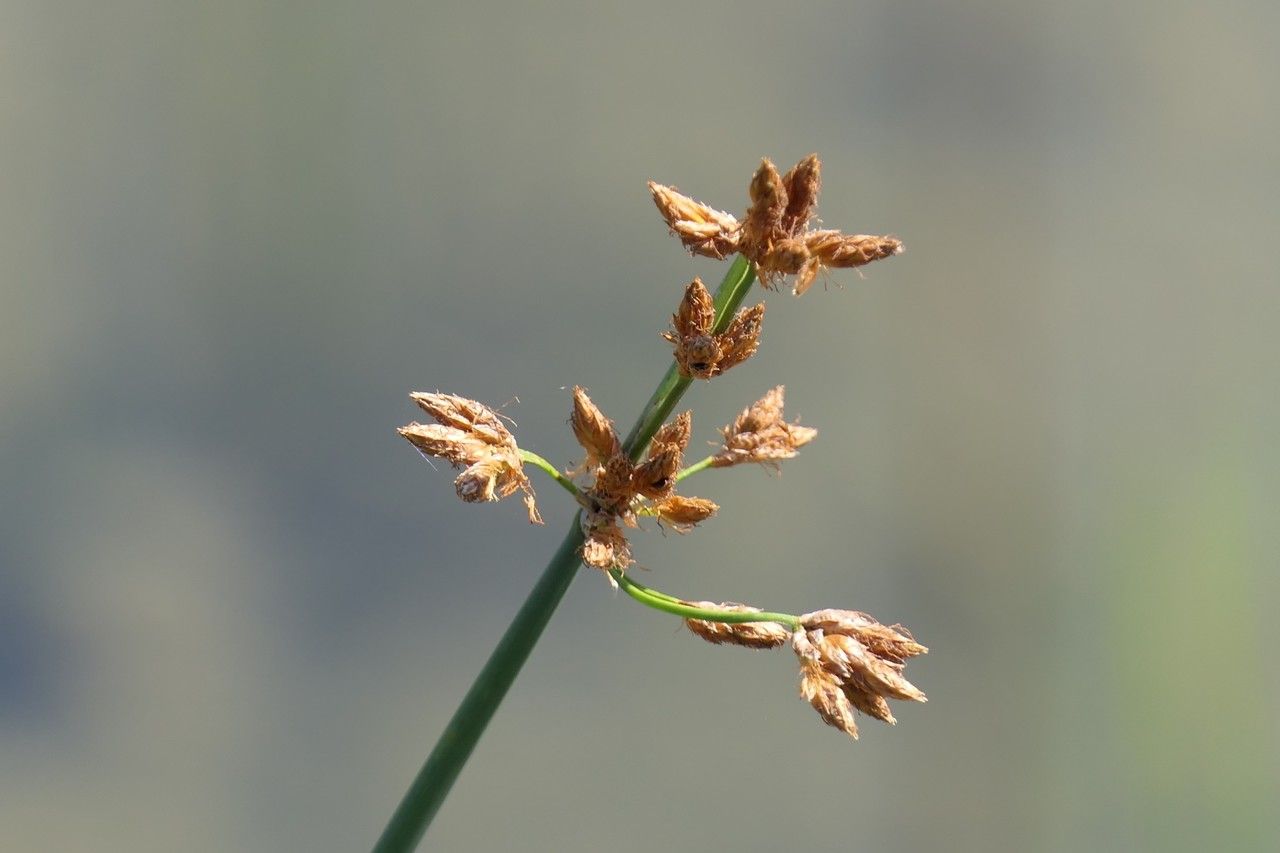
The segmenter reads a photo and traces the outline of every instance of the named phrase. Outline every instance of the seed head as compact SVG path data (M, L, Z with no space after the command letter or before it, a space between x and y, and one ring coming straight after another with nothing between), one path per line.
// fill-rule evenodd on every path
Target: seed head
M857 728L852 711L857 710L891 724L896 722L889 708L888 699L926 702L926 695L903 677L906 659L927 652L902 626L884 626L865 614L848 611L825 610L801 616L801 627L792 635L792 644L801 664L801 694L829 724L857 739Z
M454 395L420 392L411 395L412 399L438 422L433 424L412 423L397 430L424 456L444 459L456 468L465 468L455 481L455 489L461 499L468 502L495 501L509 496L518 490L523 491L529 518L532 523L542 523L534 502L532 485L524 473L519 449L513 436L501 419L493 410L476 401Z
M791 635L790 629L774 622L726 623L695 619L685 619L685 625L692 633L713 644L728 644L754 648L775 648L787 642ZM764 612L757 608L732 602L718 603L705 602L681 602L687 605L707 610L715 610L732 613L755 613Z
M783 176L768 158L762 160L748 187L750 205L741 224L729 216L674 192L670 188L651 183L650 189L669 226L694 253L720 257L737 249L752 262L762 286L775 289L783 278L794 275L793 293L799 296L809 289L823 269L856 267L900 253L903 245L895 237L845 234L834 230L809 230L821 188L821 164L816 154L807 155Z
M738 250L740 225L732 215L706 205L680 193L673 188L650 181L648 185L656 206L670 230L692 254L721 259Z
M739 310L722 333L713 335L715 313L712 297L700 280L695 278L687 287L679 309L673 316L673 331L664 332L663 337L675 345L673 355L683 376L709 379L744 361L758 350L764 311L763 303L753 307Z
M797 454L799 448L813 440L818 432L814 429L787 422L784 418L784 386L776 386L742 412L732 424L723 428L724 442L722 449L714 456L713 467L723 467L752 462L775 468L780 460L792 458Z

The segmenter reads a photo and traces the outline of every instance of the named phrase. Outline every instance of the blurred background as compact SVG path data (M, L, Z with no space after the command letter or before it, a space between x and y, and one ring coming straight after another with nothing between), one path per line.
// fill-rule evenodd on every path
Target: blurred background
M738 600L789 611L850 606L908 626L933 650L908 671L931 703L899 709L896 729L867 720L858 744L829 729L797 698L794 656L708 646L583 571L440 814L425 847L438 850L1268 850L1280 847L1280 679L1274 662L1280 545L1280 291L1275 266L1280 5L1257 3L651 3L7 2L0 9L0 834L4 850L357 850L369 847L571 519L565 496L538 479L546 527L529 526L517 501L471 507L393 431L415 417L408 391L444 389L506 407L522 444L565 466L579 458L565 423L575 382L626 428L670 360L659 334L691 275L718 282L724 266L690 259L660 224L644 186L652 177L736 212L761 155L787 166L812 150L825 160L821 217L830 227L903 236L908 253L795 298L771 293L761 354L719 381L694 387L695 447L773 384L786 383L788 411L821 434L778 478L756 468L707 473L689 485L724 509L692 537L636 536L644 581L683 597Z

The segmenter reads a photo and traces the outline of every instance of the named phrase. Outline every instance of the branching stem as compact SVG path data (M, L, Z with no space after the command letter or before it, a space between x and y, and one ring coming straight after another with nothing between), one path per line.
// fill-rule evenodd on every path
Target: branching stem
M796 615L770 612L734 612L701 608L688 604L681 600L632 580L619 570L610 570L610 575L629 596L646 606L685 618L732 624L767 622L783 624L793 629L800 628L800 619Z
M406 853L415 849L572 581L579 566L584 537L577 516L568 533L443 732L375 846L375 853ZM673 361L623 444L631 459L638 461L658 428L666 420L693 380L681 376ZM754 267L743 256L736 257L713 298L717 311L716 332L722 332L745 298L755 279ZM547 470L554 471L554 466L532 453L525 459ZM675 601L658 593L654 600Z

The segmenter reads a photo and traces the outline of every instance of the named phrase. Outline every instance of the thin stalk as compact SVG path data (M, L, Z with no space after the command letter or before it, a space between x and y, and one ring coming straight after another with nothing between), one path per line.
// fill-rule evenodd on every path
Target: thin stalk
M394 813L374 849L375 853L406 853L415 849L484 731L575 576L584 537L576 516L573 525L456 711ZM661 424L666 420L692 381L681 377L674 362L655 390L623 446L633 460L638 459ZM717 310L716 331L721 331L745 298L754 280L754 270L746 259L738 255L713 297Z
M568 492L581 504L583 495L576 485L545 458L531 451L521 449L520 454L523 461L534 465L543 471Z
M678 472L675 476L675 480L678 482L703 470L712 465L715 459L715 455L713 454L702 459L695 463L686 467Z
M696 607L671 596L633 581L616 568L609 573L622 589L635 600L649 607L685 618L732 624L767 622L783 624L795 629L800 626L800 617L790 614L767 612L734 612Z

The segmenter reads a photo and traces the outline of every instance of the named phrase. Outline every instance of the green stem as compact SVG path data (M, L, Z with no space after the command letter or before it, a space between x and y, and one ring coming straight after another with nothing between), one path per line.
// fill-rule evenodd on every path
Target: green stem
M675 480L678 482L703 470L712 465L716 456L713 454L679 471L675 476Z
M563 475L556 467L543 457L531 451L521 449L520 454L523 461L534 465L542 470L573 496L580 504L583 499L583 495L576 485L568 478Z
M685 618L732 624L767 622L783 624L795 629L800 627L800 618L791 614L768 612L734 612L695 607L667 594L635 582L618 569L609 572L622 589L635 600L649 607Z
M584 536L576 516L574 523L463 700L397 808L374 849L375 853L404 853L415 849L495 712L567 590L579 565ZM691 380L680 377L673 362L625 441L624 447L633 460L637 459L688 388ZM736 257L715 295L717 330L722 330L747 295L754 280L754 271L745 257Z

